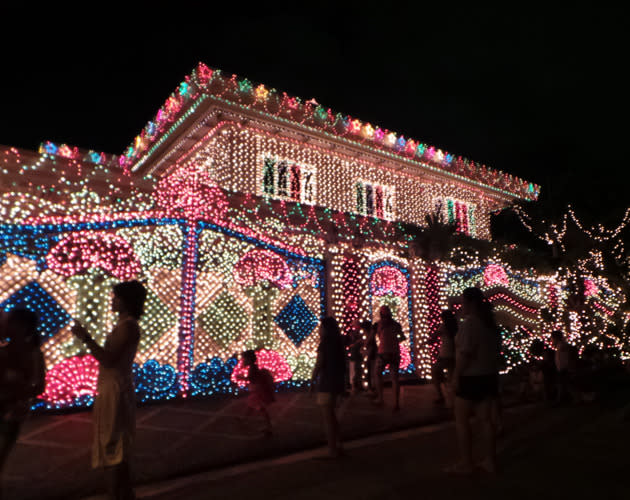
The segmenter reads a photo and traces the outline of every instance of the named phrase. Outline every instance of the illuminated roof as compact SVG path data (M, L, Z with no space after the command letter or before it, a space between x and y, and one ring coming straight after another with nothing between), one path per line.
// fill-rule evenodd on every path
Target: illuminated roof
M269 120L277 120L375 152L386 155L395 160L404 160L412 163L421 169L445 174L449 177L473 183L505 195L533 200L537 198L540 190L539 186L511 175L485 166L418 141L349 116L335 113L313 100L305 101L266 87L262 84L256 85L245 78L225 75L219 70L214 70L200 62L196 69L183 80L158 111L153 120L149 122L120 157L113 157L91 151L86 154L93 163L117 162L125 171L137 171L176 131L180 132L181 127L200 107L206 100L232 105L256 113ZM39 150L51 154L57 146L46 142ZM74 152L73 148L61 145L62 155L68 157Z

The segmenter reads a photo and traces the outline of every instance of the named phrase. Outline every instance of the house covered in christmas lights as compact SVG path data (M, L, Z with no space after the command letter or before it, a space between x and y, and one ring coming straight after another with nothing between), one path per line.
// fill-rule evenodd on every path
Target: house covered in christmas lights
M302 100L198 64L120 157L46 142L37 153L8 147L0 151L0 308L26 306L39 313L49 378L41 406L58 407L89 404L94 393L97 365L70 333L72 319L83 321L98 342L113 323L108 302L112 283L133 278L142 279L149 291L136 367L136 388L142 400L205 395L237 391L238 352L258 348L259 362L272 370L278 383L296 387L310 379L318 338L318 323L325 314L334 315L346 332L354 319L373 319L380 304L390 305L406 334L399 370L413 376L428 377L432 353L426 342L435 331L441 310L468 285L482 286L506 324L523 332L509 348L521 353L530 336L540 331L540 310L551 302L562 303L562 287L539 277L521 275L500 262L481 262L474 257L462 267L427 260L413 248L414 230L426 225L426 215L435 214L462 234L488 240L490 213L518 199L536 199L538 186L360 120L335 113L313 101Z

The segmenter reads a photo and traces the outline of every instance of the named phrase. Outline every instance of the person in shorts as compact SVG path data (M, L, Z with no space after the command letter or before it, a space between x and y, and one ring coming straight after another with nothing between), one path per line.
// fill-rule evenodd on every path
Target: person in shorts
M317 392L317 405L321 408L328 445L328 457L335 458L343 455L338 421L335 411L337 400L345 391L345 351L344 344L337 321L332 317L327 317L322 320L320 327L320 341L317 351L316 363L313 371L311 389Z
M475 412L480 421L483 429L482 442L484 446L485 459L479 464L481 468L490 473L496 472L496 431L493 421L493 411L498 394L498 359L497 352L500 345L500 334L495 321L491 306L479 288L470 287L464 290L462 297L462 312L464 319L460 326L455 340L456 350L456 360L453 381L455 393L455 421L461 461L447 470L450 472L468 474L474 471L472 448L472 430L470 422L471 415Z

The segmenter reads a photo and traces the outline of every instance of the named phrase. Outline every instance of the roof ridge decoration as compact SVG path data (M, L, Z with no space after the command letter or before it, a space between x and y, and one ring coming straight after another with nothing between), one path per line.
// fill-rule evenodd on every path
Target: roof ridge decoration
M255 85L246 78L239 79L236 75L226 76L219 70L215 70L200 62L195 70L183 80L158 111L154 119L148 123L132 143L118 159L119 165L126 170L136 170L185 119L209 96L225 102L314 129L327 134L348 140L360 146L398 156L435 169L451 173L497 189L511 195L531 200L536 200L540 191L539 186L514 176L447 152L413 139L407 139L403 136L340 113L335 114L312 99L308 101L268 88L263 84Z
M70 146L66 144L57 144L50 141L46 141L39 144L38 152L41 156L45 154L63 157L72 160L81 160L100 165L113 166L119 166L124 167L126 160L120 156L92 150L87 150L74 146Z

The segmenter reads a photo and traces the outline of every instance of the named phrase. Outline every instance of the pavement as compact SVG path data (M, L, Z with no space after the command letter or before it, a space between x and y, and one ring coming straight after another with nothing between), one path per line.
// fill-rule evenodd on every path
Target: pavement
M323 447L325 443L321 417L313 395L306 392L277 393L277 401L269 408L275 433L266 439L260 431L263 423L254 417L246 417L246 396L237 396L175 401L140 407L137 413L137 433L135 455L132 465L134 483L139 486L234 465L274 458L300 451ZM90 469L91 417L89 410L58 415L33 415L25 423L18 442L9 459L5 473L5 496L7 500L52 499L80 499L105 492L101 471ZM401 412L392 413L390 389L386 389L386 404L384 408L375 407L364 393L342 399L338 412L343 438L347 440L442 422L451 419L451 411L433 404L434 390L430 385L408 384L401 387Z
M503 417L505 431L498 443L499 474L492 475L479 471L467 477L444 473L444 468L453 463L456 452L453 425L449 422L355 440L346 444L347 456L333 461L318 459L316 452L305 452L277 459L220 470L138 488L138 498L156 500L200 500L204 499L273 500L318 500L323 498L353 500L381 500L411 498L430 500L520 500L569 498L573 500L588 499L627 500L629 496L627 477L627 445L630 439L630 426L619 414L596 406L559 407L549 408L538 404L505 410ZM475 444L478 460L480 445L478 440Z
M628 424L619 417L617 406L613 410L594 405L574 408L552 408L539 404L520 405L508 391L504 399L506 435L499 444L500 458L507 464L505 477L498 481L476 480L472 484L444 477L441 469L456 457L452 411L433 404L433 388L425 384L402 385L400 413L393 413L390 406L375 408L364 394L344 398L338 410L342 434L350 456L333 462L320 459L325 455L323 427L314 397L305 392L280 392L270 410L275 434L266 439L259 430L263 423L252 417L245 417L246 396L177 401L140 407L137 416L137 444L132 469L138 497L159 500L209 498L251 499L351 498L364 499L399 498L424 492L423 498L478 498L516 498L557 498L544 493L549 486L551 492L562 475L579 487L571 497L582 498L601 490L585 484L603 474L618 487L622 487L626 477L621 469L627 465ZM90 469L91 415L87 411L55 415L39 415L29 418L7 466L5 490L6 500L103 498L104 486L101 472ZM545 491L537 491L529 483L538 475L548 482L533 481ZM392 400L390 391L386 389L386 403ZM619 498L611 493L600 498Z

